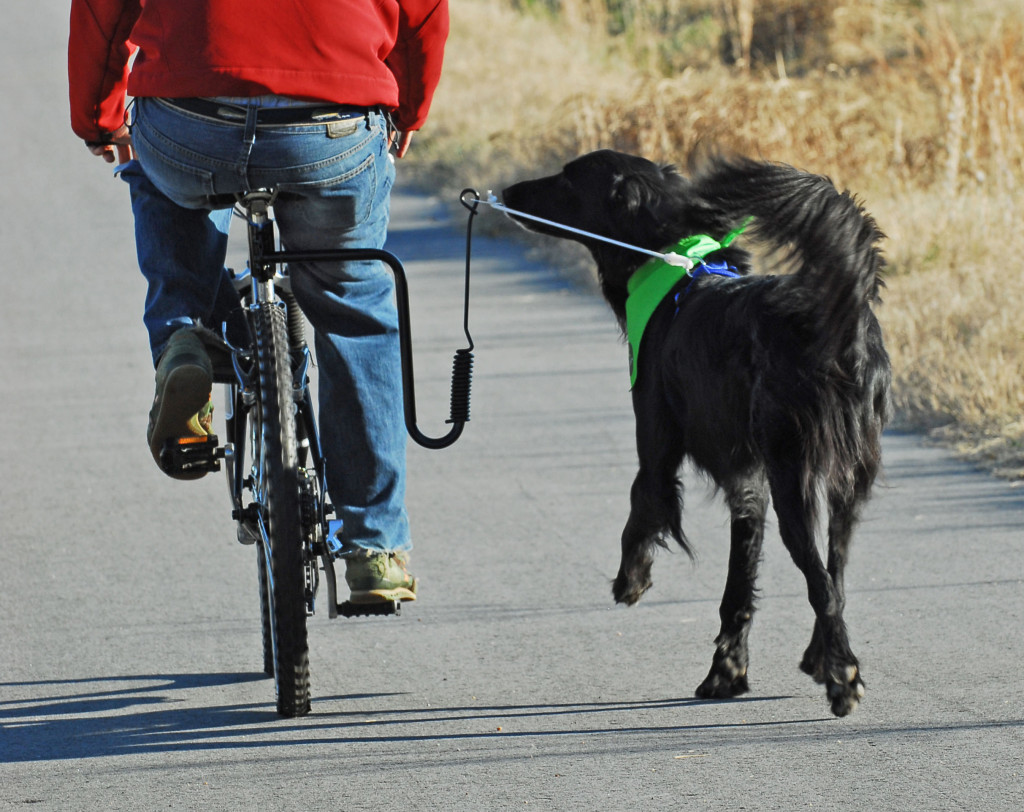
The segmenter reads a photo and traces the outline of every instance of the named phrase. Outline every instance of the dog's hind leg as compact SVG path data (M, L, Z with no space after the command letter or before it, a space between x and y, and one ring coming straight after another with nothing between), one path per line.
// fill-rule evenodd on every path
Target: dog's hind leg
M770 481L773 501L783 542L806 579L809 601L817 617L810 653L817 661L813 666L816 679L825 684L832 711L837 716L845 716L855 709L864 693L864 686L860 676L859 664L850 647L843 615L843 594L841 578L848 538L840 544L831 544L828 569L823 563L815 543L813 494L806 493L798 465L775 465L770 470ZM833 573L840 578L839 586L834 579ZM831 527L839 529L833 520Z
M613 584L613 595L617 603L635 604L652 585L651 571L654 545L665 546L665 538L670 535L689 553L681 528L682 487L677 475L683 456L682 439L660 419L641 419L637 418L637 442L640 467L632 485L630 514L622 534L620 567Z
M857 510L854 501L840 494L831 494L829 500L830 507L828 532L829 536L829 544L827 570L835 590L837 611L841 614L845 609L844 571L847 559L849 544L857 517ZM801 670L813 677L816 682L822 683L826 681L825 647L821 622L816 620L811 641L804 654L800 664Z
M731 513L731 542L728 575L720 610L721 626L716 641L716 649L710 671L696 691L697 696L703 698L729 698L748 692L748 636L755 608L757 570L760 563L768 498L767 486L763 472L759 471L755 475L730 485L726 494Z
M879 453L857 465L852 491L847 487L836 487L828 493L829 515L828 536L829 546L827 568L836 592L839 613L845 612L845 598L844 575L851 540L854 529L859 520L861 508L867 499L878 469ZM821 624L816 621L811 641L800 663L800 668L820 683L826 682L825 648Z

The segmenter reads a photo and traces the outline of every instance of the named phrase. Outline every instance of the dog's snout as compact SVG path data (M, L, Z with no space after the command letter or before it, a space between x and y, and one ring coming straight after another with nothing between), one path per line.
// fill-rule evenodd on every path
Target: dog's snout
M515 204L517 195L517 189L521 184L517 183L507 187L501 191L500 196L503 204L511 208L515 208Z

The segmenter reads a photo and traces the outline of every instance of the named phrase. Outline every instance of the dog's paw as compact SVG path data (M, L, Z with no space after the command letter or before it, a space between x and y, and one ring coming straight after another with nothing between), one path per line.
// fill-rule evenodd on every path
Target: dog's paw
M716 657L716 661L705 679L698 687L695 692L696 696L703 699L725 699L735 697L748 692L749 688L746 669L739 666L729 657L724 657L720 659Z
M640 554L628 555L624 554L616 577L612 586L612 591L616 602L631 605L636 604L640 599L651 587L653 582L651 577L653 558L643 549Z
M836 675L830 675L826 680L827 694L831 704L832 713L838 717L843 717L854 711L865 694L865 687L860 675L859 666L852 664L840 669L840 673Z
M809 675L817 683L822 684L826 683L826 676L825 653L819 629L817 623L811 641L804 653L799 666L800 670Z
M612 590L616 603L623 603L630 606L636 604L647 590L653 585L649 577L641 580L636 580L620 572L613 583Z
M819 650L812 653L809 648L799 665L800 670L812 677L815 682L821 684L826 683L826 677L823 658Z

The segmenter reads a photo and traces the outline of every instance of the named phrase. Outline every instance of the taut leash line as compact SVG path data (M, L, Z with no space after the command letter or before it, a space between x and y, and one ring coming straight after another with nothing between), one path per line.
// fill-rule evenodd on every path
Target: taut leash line
M483 203L499 211L583 236L647 255L661 260L669 265L681 267L691 270L695 264L690 258L674 252L660 252L643 248L600 235L589 232L523 212L512 209L497 201L496 196L489 191L486 199L477 197L475 203Z

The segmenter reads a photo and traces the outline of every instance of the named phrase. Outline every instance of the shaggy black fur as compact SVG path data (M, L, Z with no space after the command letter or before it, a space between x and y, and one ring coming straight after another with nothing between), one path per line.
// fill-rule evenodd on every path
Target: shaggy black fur
M680 282L677 302L671 294L655 312L644 335L633 398L639 466L631 491L631 511L622 536L621 566L612 588L616 601L633 605L651 585L652 549L670 537L690 553L681 525L682 491L678 470L686 457L711 478L723 494L732 514L729 573L720 610L721 626L710 672L696 692L699 697L732 697L748 691L748 635L755 607L755 585L770 494L784 544L804 575L817 622L800 667L826 686L833 714L844 716L855 708L864 691L858 661L851 650L844 620L843 574L853 529L880 466L880 436L889 416L890 364L871 304L878 301L884 261L877 246L884 236L850 193L839 193L829 180L779 164L711 156L687 178L673 168L611 151L598 151L573 160L557 175L515 184L502 193L507 207L648 249L662 250L688 235L707 234L718 239L753 216L744 236L762 240L791 271L780 275L751 275L751 254L732 246L708 257L710 261L725 259L743 275L739 278L705 276ZM521 219L528 229L581 242L593 255L604 295L624 329L628 279L647 256ZM828 512L828 561L823 563L815 542L818 499L823 496Z

